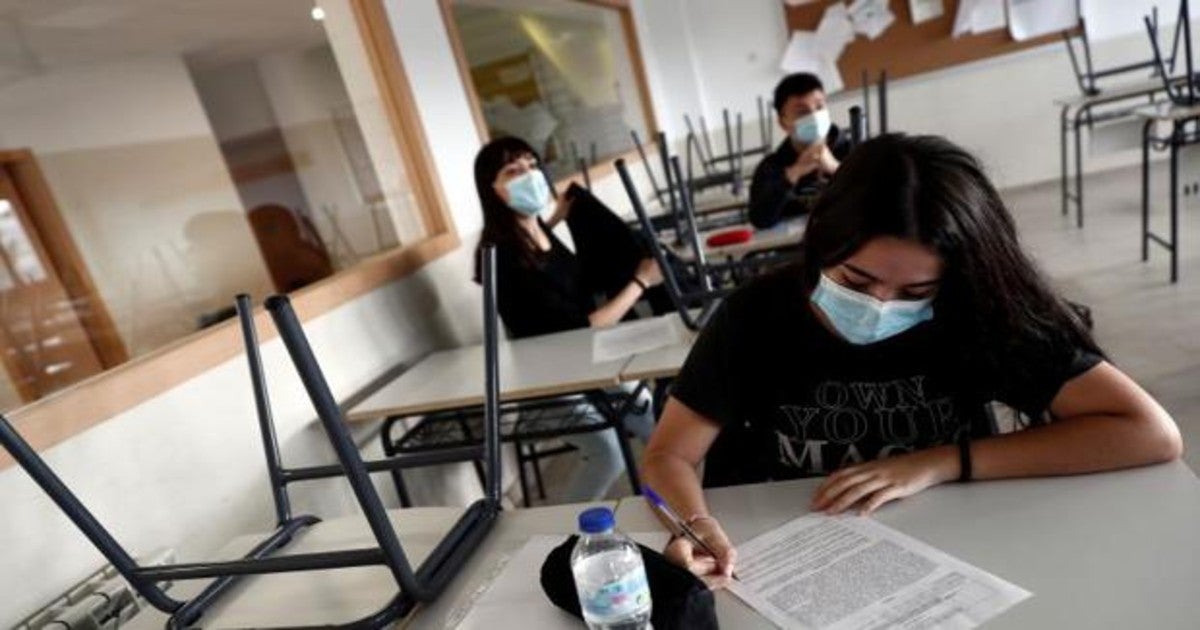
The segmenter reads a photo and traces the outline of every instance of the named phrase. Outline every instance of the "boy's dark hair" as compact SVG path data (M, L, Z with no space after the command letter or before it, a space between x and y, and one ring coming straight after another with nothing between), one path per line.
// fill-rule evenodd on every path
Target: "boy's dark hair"
M782 110L788 99L794 96L804 96L816 90L824 91L823 82L814 74L801 72L788 75L775 88L773 99L774 108L778 115L782 115Z

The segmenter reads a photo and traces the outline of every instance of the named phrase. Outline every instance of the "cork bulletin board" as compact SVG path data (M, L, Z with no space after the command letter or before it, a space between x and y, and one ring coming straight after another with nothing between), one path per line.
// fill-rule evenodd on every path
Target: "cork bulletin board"
M873 80L881 70L886 70L890 79L910 76L1010 53L1055 42L1061 42L1061 32L1021 42L1014 41L1006 28L979 34L968 34L958 38L951 37L959 0L943 0L945 8L942 16L919 24L913 23L908 0L890 0L890 8L896 20L879 38L872 40L860 35L844 51L838 62L846 89L861 87L862 70L868 70ZM827 7L841 0L815 0L801 5L783 5L788 31L815 31ZM1068 32L1073 35L1082 31L1077 27Z

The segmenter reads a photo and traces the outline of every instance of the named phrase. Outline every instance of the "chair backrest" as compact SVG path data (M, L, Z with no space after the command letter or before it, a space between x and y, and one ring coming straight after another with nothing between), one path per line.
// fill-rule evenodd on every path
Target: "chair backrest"
M1081 2L1076 2L1085 27L1076 34L1064 32L1062 36L1077 83L1084 96L1095 96L1102 92L1099 81L1144 70L1150 70L1155 74L1161 74L1157 58L1152 56L1141 61L1099 69L1094 68L1087 26L1087 18L1082 11ZM1183 27L1183 23L1176 23L1171 55L1163 59L1165 65L1168 69L1165 76L1169 76L1174 72L1175 62ZM1149 19L1153 33L1152 40L1156 40L1159 27L1158 8L1153 6ZM1083 60L1082 65L1074 43L1075 38L1079 41Z
M1182 106L1192 106L1200 103L1200 88L1196 85L1198 80L1195 73L1191 33L1189 0L1181 0L1180 3L1172 54L1170 58L1164 57L1159 43L1157 17L1156 11L1143 18L1153 53L1153 59L1157 72L1164 84L1164 89L1173 103ZM1185 75L1182 82L1173 73L1180 41L1184 48Z
M697 279L696 284L702 287L698 290L686 290L682 281L676 274L678 257L668 251L657 235L646 211L638 197L638 193L623 159L617 159L614 164L634 210L652 255L662 271L667 292L683 322L692 330L699 330L707 321L719 302L720 293L703 289L705 274L699 263L701 258L697 257L693 264L697 269ZM700 312L694 316L692 310L699 307ZM696 230L691 230L692 234L696 234Z
M275 498L278 527L239 560L151 566L141 566L80 501L6 419L0 414L0 444L137 592L155 608L171 616L168 627L186 627L194 624L212 605L223 598L242 576L380 565L388 566L399 587L397 595L380 610L351 623L363 627L383 627L410 611L416 603L434 600L480 545L500 511L499 382L496 354L498 335L495 314L495 253L489 249L484 255L485 320L488 324L488 363L484 366L486 387L484 458L488 476L484 498L471 505L415 571L409 562L338 407L326 383L293 309L285 296L270 297L267 305L339 460L338 466L309 468L310 478L332 476L335 471L346 474L378 547L274 556L303 529L320 521L314 516L291 517L284 479L275 477L291 471L282 469L252 322L248 297L239 296L238 305L247 346L258 416ZM173 598L159 586L160 582L209 578L211 582L195 596L185 601Z

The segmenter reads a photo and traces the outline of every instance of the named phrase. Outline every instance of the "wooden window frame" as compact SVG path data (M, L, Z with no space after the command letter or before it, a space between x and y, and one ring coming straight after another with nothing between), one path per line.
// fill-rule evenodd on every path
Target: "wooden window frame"
M420 241L368 257L356 265L289 295L300 321L312 320L372 291L413 274L431 262L455 250L461 244L434 166L429 146L383 0L349 0L376 82L428 235ZM236 318L195 333L6 414L29 443L39 452L62 442L209 371L245 352ZM278 335L267 313L259 306L254 313L262 343ZM0 471L14 463L7 453L0 453Z
M656 147L655 139L658 132L648 81L630 0L566 0L572 2L616 11L619 16L640 102L647 135L645 147L649 151ZM472 80L462 37L453 15L453 0L438 0L444 25L453 51L463 87L467 95L475 126L481 142L486 143L490 139L479 96ZM594 181L615 172L611 162L621 158L629 162L641 159L635 149L598 164L588 166L588 175ZM582 171L573 171L569 175L556 182L556 187L562 188L571 181L582 181Z

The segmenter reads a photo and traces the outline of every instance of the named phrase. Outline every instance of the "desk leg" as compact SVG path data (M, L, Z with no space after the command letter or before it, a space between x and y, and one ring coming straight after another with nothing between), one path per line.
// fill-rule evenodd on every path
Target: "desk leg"
M398 417L393 416L386 419L384 423L380 434L381 446L385 457L390 458L397 455L398 449L396 444L391 437L391 432L394 425L402 420ZM412 501L407 489L401 469L397 467L391 469L389 473L393 481L401 507L406 508L412 506Z
M1170 239L1171 243L1170 252L1170 274L1171 282L1176 283L1178 276L1178 255L1179 251L1178 232L1178 158L1181 134L1180 124L1176 123L1172 131L1170 154L1170 184L1171 188L1170 213Z
M624 417L626 413L636 401L637 394L640 389L632 395L618 408L614 408L607 394L602 391L596 392L590 396L594 403L610 420L615 431L620 450L625 463L633 494L641 495L641 485L636 463L628 438L624 423Z
M1143 127L1142 146L1142 183L1141 232L1141 258L1143 262L1148 261L1149 245L1149 206L1150 186L1149 182L1151 135L1154 124L1154 120L1147 120Z
M1082 138L1081 129L1083 125L1083 115L1089 111L1089 106L1083 106L1076 113L1073 124L1075 157L1075 198L1077 217L1077 227L1082 228L1084 223L1084 212Z
M1061 212L1064 217L1069 213L1069 200L1070 198L1068 186L1069 175L1068 168L1068 144L1069 114L1070 106L1063 106L1060 115L1060 166L1061 201L1062 205Z

